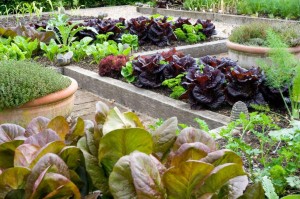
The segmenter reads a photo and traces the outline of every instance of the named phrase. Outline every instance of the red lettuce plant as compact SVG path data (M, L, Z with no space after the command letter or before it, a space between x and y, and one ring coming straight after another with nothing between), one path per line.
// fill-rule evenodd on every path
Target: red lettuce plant
M139 56L134 60L132 62L133 67L135 76L137 76L137 81L133 84L138 87L152 88L156 88L160 86L164 79L163 72L164 69L166 65L163 61L163 57L159 54L155 54L157 55L149 56Z
M213 68L209 66L205 66L202 72L199 68L190 68L186 76L187 82L182 83L188 86L187 92L181 98L189 98L189 100L192 104L192 108L198 108L203 106L208 107L214 109L220 108L222 104L224 104L225 100L225 96L224 96L223 92L225 85L225 75L219 70Z
M190 18L185 18L179 17L174 23L172 27L173 29L174 30L178 28L182 29L184 24L186 24L191 25Z
M128 29L130 34L138 35L139 45L142 45L148 42L148 24L152 23L151 22L151 20L149 18L141 16L142 17L135 18L131 18L127 23L127 29Z
M125 66L127 61L128 61L127 57L124 55L116 55L118 56L113 55L109 55L101 60L99 64L99 75L102 76L106 76L114 78L117 78L121 76L121 71L123 66Z
M181 58L185 56L184 53L180 52L182 51L177 51L176 48L173 48L168 51L165 51L161 52L161 55L165 61L169 62L173 61L173 56L175 55L180 58Z
M250 104L266 104L266 103L262 94L260 90L260 87L264 78L264 76L261 71L260 68L252 68L247 70L238 66L235 66L226 77L228 83L224 93L225 93L226 98L227 102L231 105L238 101L242 101L248 105L246 106L250 106Z
M237 62L230 59L226 57L225 58L223 57L220 59L216 58L215 56L211 56L207 55L207 56L202 57L198 60L200 60L200 65L202 65L207 66L207 65L220 70L225 75L229 73L233 67L237 66Z
M202 25L203 29L201 31L206 37L207 38L211 37L211 36L216 34L215 27L215 25L210 21L212 20L204 20L198 19L195 24L195 25L200 24Z
M279 89L273 88L267 85L265 79L261 85L260 89L262 94L263 94L264 99L268 102L269 105L272 105L276 107L280 107L284 106L284 101L288 104L290 104L289 91L289 86L286 86L282 88L281 89L282 94L284 98L283 100L282 97L280 93Z
M176 55L173 55L171 60L166 66L163 71L165 79L168 79L173 78L177 76L182 73L186 72L186 70L192 67L197 67L197 65L196 60L189 55L182 57L181 58Z

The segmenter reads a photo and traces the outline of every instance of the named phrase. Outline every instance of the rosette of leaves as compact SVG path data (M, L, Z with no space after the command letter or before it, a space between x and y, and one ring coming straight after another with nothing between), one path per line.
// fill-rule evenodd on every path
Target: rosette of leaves
M184 72L189 68L193 67L197 67L197 65L196 60L189 55L182 57L181 58L175 55L172 56L172 61L169 62L165 67L163 71L165 79L168 79L173 78Z
M165 61L170 62L173 60L173 56L175 55L180 58L184 57L185 56L184 53L180 52L182 51L177 51L176 48L173 48L168 51L165 51L161 52L161 55Z
M79 137L84 136L85 127L85 123L80 117L70 126L64 117L59 116L51 120L43 117L39 117L32 120L25 129L23 127L13 124L0 124L0 198L12 198L17 199L26 198L81 198L81 195L88 195L89 190L88 187L92 186L89 182L87 174L84 167L84 158L80 149L74 146L67 146L67 145L76 143Z
M102 76L106 76L114 78L117 78L121 76L121 71L123 66L125 66L127 61L128 61L127 56L123 55L116 55L118 56L113 55L109 55L101 60L99 64L99 75Z
M173 29L174 30L178 28L182 29L184 24L186 24L191 25L190 18L185 18L179 17L174 23L172 27Z
M148 31L149 27L148 26L151 22L154 19L150 20L149 18L141 16L142 17L135 18L131 18L127 23L127 30L128 30L130 34L137 35L138 37L139 45L142 45L148 42Z
M250 104L256 104L261 105L266 104L265 100L260 90L260 87L264 78L264 76L259 68L244 69L239 66L235 66L226 77L228 83L224 92L226 97L227 102L231 105L238 101L243 101L248 106L250 106Z
M230 72L233 67L237 66L237 62L230 59L226 57L225 58L223 57L220 59L216 58L215 56L211 56L207 55L207 56L200 57L200 65L202 65L207 66L207 65L217 69L221 70L222 73L226 75L229 71Z
M181 98L188 98L192 104L192 108L197 108L203 106L208 107L212 109L216 109L221 107L225 101L225 97L223 92L225 85L225 75L219 70L209 66L205 66L202 72L199 67L195 68L195 67L189 69L186 76L187 82L182 83L187 85L187 92Z
M211 36L216 34L215 25L210 21L212 20L204 20L198 19L195 24L196 25L200 24L202 25L202 29L201 32L207 37L205 38L210 38Z
M159 53L155 55L151 56L139 56L132 61L133 69L134 69L134 73L137 78L137 80L138 81L134 82L134 85L138 87L151 88L156 88L160 86L164 79L163 71L166 66L165 62L164 62L162 57Z
M90 27L95 29L98 34L105 34L109 32L114 33L110 35L109 36L108 40L115 40L119 38L121 33L123 32L122 26L125 26L125 20L124 18L114 19L109 18L107 19L100 19L97 18L93 19L85 20L83 24L82 25L86 27ZM97 34L93 31L86 29L79 31L76 36L77 36L80 38L86 37L87 36L91 37L95 39Z
M150 24L147 26L149 26L148 35L149 40L154 44L161 47L164 46L170 45L171 43L171 41L177 41L177 38L174 32L173 33L172 24L169 22L167 22L167 17L165 17L162 19L152 20Z
M122 113L116 108L110 110L105 104L99 102L96 106L96 124L90 126L84 137L80 139L77 145L82 151L84 156L86 169L94 185L91 191L100 190L105 198L122 198L126 199L137 198L203 198L208 197L221 198L226 194L230 199L237 198L243 195L243 192L248 184L248 180L245 172L243 168L243 163L241 158L233 152L228 150L216 150L216 145L214 140L206 133L200 130L189 127L182 130L178 136L176 134L178 122L176 118L174 117L167 120L155 130L150 132L146 131L135 114L131 112Z

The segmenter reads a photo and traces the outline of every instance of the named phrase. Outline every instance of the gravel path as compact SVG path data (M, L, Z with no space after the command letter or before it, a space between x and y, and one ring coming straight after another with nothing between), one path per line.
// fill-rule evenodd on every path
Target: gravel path
M108 18L114 18L116 19L120 17L123 17L127 19L138 17L143 15L144 16L149 16L151 15L142 14L136 11L136 7L134 6L125 5L125 6L102 7L97 8L93 8L76 10L71 10L67 11L68 14L88 16L98 16L99 13L106 13L108 14ZM235 25L217 22L212 22L215 24L217 32L217 36L227 38L231 32L231 31ZM191 19L192 22L196 21L196 19Z

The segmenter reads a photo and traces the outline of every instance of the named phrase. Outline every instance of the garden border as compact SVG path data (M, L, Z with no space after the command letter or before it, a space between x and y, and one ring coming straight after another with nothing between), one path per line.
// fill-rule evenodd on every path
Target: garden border
M214 55L228 52L228 49L226 44L227 40L228 39L220 39L222 40L214 41L210 41L202 43L180 46L175 47L177 51L181 51L182 52L186 55L189 54L193 57L197 58L198 57L209 55ZM157 53L157 52L161 52L170 50L172 48L167 48L163 49L150 51L147 51L139 53L134 53L135 56L142 55L153 55Z
M114 100L116 102L137 111L155 118L162 118L167 119L175 115L181 123L184 123L189 125L196 126L197 124L194 120L194 118L199 118L206 121L210 129L215 129L222 126L227 125L230 120L230 117L207 110L191 110L190 105L184 102L167 97L145 89L138 88L133 85L108 77L100 77L97 73L81 68L78 66L68 66L64 68L64 74L77 80L79 87L105 98Z
M199 18L204 19L209 19L213 21L215 21L232 24L241 25L246 23L257 22L277 23L279 22L284 23L288 22L293 23L300 23L300 21L291 20L275 19L264 18L245 16L240 15L224 14L208 12L204 12L192 11L183 10L165 9L160 8L140 7L136 7L137 12L144 14L150 14L148 15L159 14L169 16L180 17L178 16L197 19Z

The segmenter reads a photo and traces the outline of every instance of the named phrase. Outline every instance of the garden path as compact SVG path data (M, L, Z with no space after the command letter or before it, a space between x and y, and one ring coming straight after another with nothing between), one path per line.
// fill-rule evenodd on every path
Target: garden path
M102 7L95 8L81 9L71 10L65 11L69 14L75 15L90 16L98 16L99 13L107 13L108 15L107 19L108 18L114 18L116 19L120 17L123 17L127 19L138 17L143 15L144 16L149 16L151 15L142 14L136 11L136 6L124 5L124 6L120 6ZM213 21L216 27L218 37L222 37L227 38L231 32L231 30L237 25L224 23ZM196 21L196 19L191 19L192 23Z
M107 99L102 98L92 93L85 90L79 89L75 94L75 102L74 106L73 111L71 114L72 119L73 118L80 117L83 119L94 120L96 102L101 101L105 103L111 108L115 107L115 106L119 108L121 112L129 111L133 111L132 110L126 107L114 102L113 100ZM139 117L143 123L145 127L155 122L155 119L147 115L136 112L136 113Z

